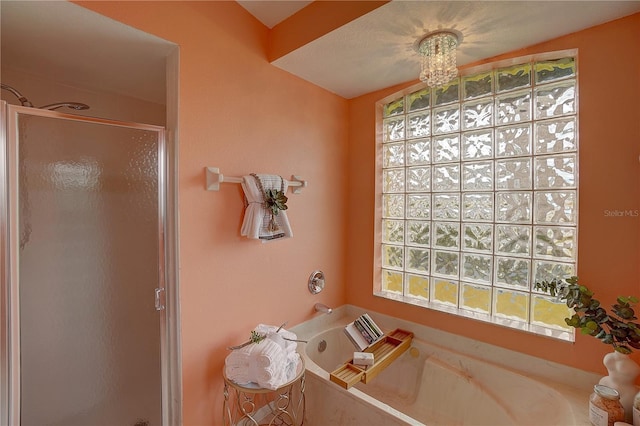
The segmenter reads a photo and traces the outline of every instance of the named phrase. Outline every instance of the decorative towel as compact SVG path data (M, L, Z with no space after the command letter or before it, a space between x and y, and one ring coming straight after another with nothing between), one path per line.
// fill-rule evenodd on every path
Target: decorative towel
M279 210L277 215L272 214L271 209L267 208L265 194L266 191L273 190L281 191L286 194L288 186L288 182L278 175L254 174L245 176L244 175L241 183L246 199L247 204L241 231L241 235L251 239L258 239L265 242L283 238L291 238L293 235L286 212L283 210ZM272 226L272 220L275 226Z
M292 332L282 329L276 333L279 327L260 324L254 331L266 336L260 343L254 343L233 351L225 358L225 373L227 378L239 384L244 385L254 382L263 388L272 390L276 389L294 378L301 358L296 351L297 344L284 338L296 340L297 336Z

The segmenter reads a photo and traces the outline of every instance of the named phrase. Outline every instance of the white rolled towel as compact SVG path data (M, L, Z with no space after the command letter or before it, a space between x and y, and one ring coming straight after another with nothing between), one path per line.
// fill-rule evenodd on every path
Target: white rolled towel
M259 369L254 377L256 382L260 387L273 390L278 388L287 383L287 379L286 368L284 365L280 365L280 366L262 369Z
M265 368L282 365L286 359L286 354L280 346L270 338L266 338L261 342L255 345L254 351L249 361L250 365L252 363L259 368Z
M249 375L249 365L248 364L244 365L233 366L225 365L225 374L228 379L236 383L241 384L247 384L252 381Z
M233 351L225 358L225 370L227 378L239 384L255 383L266 389L276 389L294 378L300 357L296 351L297 345L293 340L298 339L295 334L279 327L260 324L254 329L258 333L267 337L260 342L251 344Z
M225 362L225 366L234 366L247 365L249 362L249 358L250 358L249 354L245 352L241 352L241 350L234 350L226 357Z
M276 342L288 353L295 352L297 348L297 343L294 341L297 340L297 335L294 333L285 329L278 329L281 327L269 325L260 324L256 327L255 331L263 335L265 335Z

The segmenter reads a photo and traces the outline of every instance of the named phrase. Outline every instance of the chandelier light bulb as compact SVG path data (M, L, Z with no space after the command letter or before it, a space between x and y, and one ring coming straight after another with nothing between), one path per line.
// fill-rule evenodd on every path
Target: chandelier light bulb
M456 34L446 31L432 33L419 42L419 51L421 58L421 70L419 79L431 87L438 87L447 83L456 77L458 73L456 65L456 50L458 43L458 38Z

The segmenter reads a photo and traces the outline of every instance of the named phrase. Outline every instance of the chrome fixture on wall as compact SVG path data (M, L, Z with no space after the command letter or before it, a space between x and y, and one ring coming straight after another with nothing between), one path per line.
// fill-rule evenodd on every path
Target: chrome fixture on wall
M74 102L60 102L42 106L37 108L42 109L55 110L62 107L66 107L75 110L86 110L90 108L88 105L82 103ZM29 107L35 107L32 103L16 89L6 84L0 83L0 88L4 90L8 91L14 95L18 100L22 106Z
M323 313L330 314L333 312L332 308L331 308L324 304L320 303L316 303L314 306L315 311Z
M61 102L38 107L41 109L55 110L59 108L66 107L75 110L85 110L91 108L87 105L82 103L74 102Z
M21 104L23 106L29 107L33 107L33 104L25 97L22 94L12 87L4 84L0 83L0 88L4 90L6 90L13 94L18 100Z
M323 272L319 270L315 270L309 277L308 286L309 290L312 294L316 294L320 293L323 289L325 284L325 277Z

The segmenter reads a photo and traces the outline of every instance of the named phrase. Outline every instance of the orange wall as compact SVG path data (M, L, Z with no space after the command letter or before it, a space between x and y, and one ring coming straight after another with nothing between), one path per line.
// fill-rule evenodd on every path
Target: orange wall
M332 306L344 305L345 185L347 130L347 101L270 65L266 59L268 30L235 2L89 2L81 5L124 23L178 44L180 48L179 149L180 276L184 406L184 425L219 425L222 418L222 370L227 346L243 342L258 323L279 324L288 320L291 326L311 317L313 304L320 301ZM219 192L204 191L204 166L217 166L227 176L241 176L252 172L280 174L287 178L296 173L308 180L309 186L299 195L289 194L288 213L294 234L292 239L263 244L239 237L244 204L240 185L224 184ZM328 278L324 293L314 296L307 291L307 278L314 269L322 269Z
M515 57L541 52L578 48L579 98L579 142L580 146L579 183L579 249L578 274L582 283L593 289L605 306L610 306L618 295L640 295L640 247L640 217L605 217L604 210L640 210L639 160L640 148L640 42L640 13L630 17L569 35L494 59ZM476 321L379 298L372 296L375 157L375 102L415 83L409 83L362 96L349 102L350 125L349 144L349 186L347 245L347 299L349 303L557 362L596 372L605 372L601 358L611 348L588 336L578 335L575 344L562 342Z
M180 255L184 412L184 425L220 425L222 400L221 370L228 345L240 342L258 322L294 324L313 316L312 306L318 300L334 306L347 302L501 346L589 370L602 371L600 362L607 348L595 340L581 337L573 345L373 297L372 285L375 125L375 102L401 88L395 87L347 101L271 66L267 63L268 30L234 2L84 2L79 4L107 16L180 45L179 149ZM638 148L640 119L635 101L640 95L638 79L639 63L640 15L584 31L515 53L510 56L570 48L580 48L580 258L579 275L608 303L617 293L639 293L639 222L638 218L605 218L603 209L639 209ZM243 200L239 186L226 183L218 193L204 191L204 166L218 166L226 175L237 176L252 172L299 174L309 180L309 186L302 194L289 196L289 214L296 237L264 245L239 237ZM306 289L307 277L316 267L324 270L328 278L326 290L318 296L311 296ZM617 67L614 83L605 87L602 71ZM617 91L615 83L627 81L627 87Z

